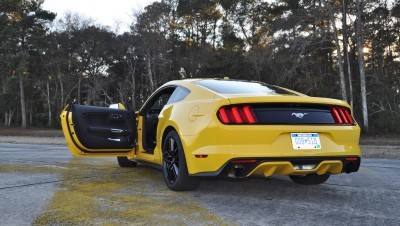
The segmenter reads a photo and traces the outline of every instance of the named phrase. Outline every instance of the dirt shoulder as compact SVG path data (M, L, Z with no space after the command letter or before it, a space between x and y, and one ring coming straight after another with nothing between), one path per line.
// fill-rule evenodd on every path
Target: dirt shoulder
M27 129L15 128L8 128L0 127L0 142L5 143L10 143L33 144L42 144L61 145L66 145L65 139L61 130L51 129L43 129L31 128Z
M389 146L400 146L400 135L382 135L378 136L361 136L360 143L362 145L370 145Z
M61 130L30 129L8 128L0 128L0 142L5 143L37 144L65 145L66 143ZM387 136L362 136L360 142L362 153L362 158L375 158L396 159L400 159L400 136L392 135Z
M361 145L362 155L363 158L375 158L394 159L400 159L400 146L396 146L378 145Z
M0 143L5 143L34 144L40 144L59 145L66 145L66 142L64 137L46 137L26 136L8 136L0 135Z
M17 136L36 137L63 137L63 133L62 133L61 129L48 129L30 128L26 129L16 128L8 128L0 127L0 136Z

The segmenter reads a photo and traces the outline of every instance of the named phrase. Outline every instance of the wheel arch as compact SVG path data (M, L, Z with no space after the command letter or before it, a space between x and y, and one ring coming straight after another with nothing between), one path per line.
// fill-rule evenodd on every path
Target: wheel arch
M179 133L177 129L172 125L168 125L163 131L162 133L160 147L160 161L162 164L163 158L163 151L164 153L163 148L164 142L167 135L170 131L175 131L179 136Z
M179 162L178 169L179 174L175 172L175 180L171 182L169 178L170 178L170 166L167 162L170 164L175 164L171 153L167 156L171 156L172 159L169 161L164 161L162 158L162 166L164 178L167 185L171 190L178 191L194 190L198 187L201 181L198 177L193 177L189 175L188 168L188 163L186 160L186 155L185 151L184 144L178 130L171 126L167 126L164 130L162 136L162 147L164 146L164 142L166 141L166 146L170 146L166 140L168 134L174 131L175 134L170 137L174 140L176 136L176 142L179 148L179 142L183 149L177 149ZM162 148L161 148L162 157L164 156ZM174 149L166 148L172 150Z
M161 145L165 144L164 143L164 141L166 137L169 132L174 130L174 131L178 133L179 136L179 134L176 128L171 125L170 125L168 126L164 129L161 141Z
M190 162L187 161L187 154L185 146L185 141L183 140L181 135L179 131L175 125L168 125L163 131L161 142L160 151L160 159L162 164L163 158L163 147L165 139L167 135L170 131L175 131L177 134L179 138L182 145L184 155L185 155L187 167L188 166L190 165Z

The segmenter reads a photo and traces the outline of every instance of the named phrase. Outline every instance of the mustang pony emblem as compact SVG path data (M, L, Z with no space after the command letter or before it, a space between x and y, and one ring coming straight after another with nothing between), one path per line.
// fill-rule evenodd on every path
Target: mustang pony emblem
M304 117L304 116L308 114L309 113L292 113L291 115L296 117L300 119Z

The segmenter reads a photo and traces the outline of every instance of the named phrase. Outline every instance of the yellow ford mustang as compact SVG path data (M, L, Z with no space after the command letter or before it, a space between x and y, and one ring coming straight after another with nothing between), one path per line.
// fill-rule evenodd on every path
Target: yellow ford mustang
M359 141L360 129L353 118L348 104L340 100L310 97L287 89L262 83L224 79L193 79L189 80L172 81L167 83L154 92L138 112L126 110L120 103L109 108L87 106L72 104L66 107L61 114L61 123L70 151L77 156L116 156L121 167L136 166L137 162L151 163L161 168L167 185L171 190L192 190L199 186L201 177L208 176L247 177L255 175L270 176L274 174L287 175L297 184L319 184L325 182L331 174L349 173L358 171L360 164L360 152Z

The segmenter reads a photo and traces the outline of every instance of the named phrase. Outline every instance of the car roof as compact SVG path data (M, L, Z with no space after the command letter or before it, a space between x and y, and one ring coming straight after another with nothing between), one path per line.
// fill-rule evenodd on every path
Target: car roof
M222 79L220 78L195 78L179 80L174 80L167 83L163 86L174 85L178 85L183 86L191 90L196 89L194 90L202 89L202 91L207 91L220 96L229 98L229 97L238 95L247 96L257 95L257 93L240 93L240 91L237 93L224 92L223 90L219 89L212 88L208 86L200 83L204 83L213 84L219 86L218 81L221 81L221 85L227 86L231 91L236 89L236 88L240 89L235 82L246 84L263 86L279 91L277 92L272 92L266 95L296 95L303 96L304 94L285 88L273 85L266 84L262 82L245 80L231 79L226 77ZM261 95L265 95L265 93Z

